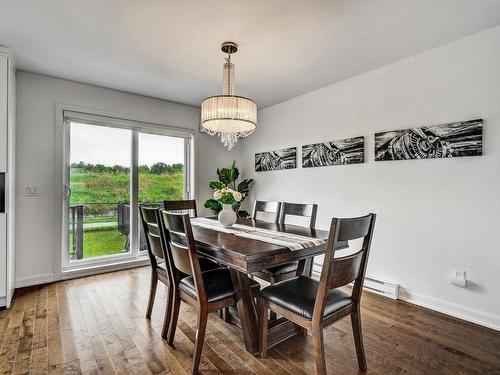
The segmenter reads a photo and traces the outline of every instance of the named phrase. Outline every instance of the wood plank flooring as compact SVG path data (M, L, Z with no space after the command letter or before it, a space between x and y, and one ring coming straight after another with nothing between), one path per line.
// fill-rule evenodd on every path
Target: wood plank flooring
M0 312L0 374L189 374L196 323L194 311L183 303L174 348L167 346L160 337L164 305L165 287L159 283L152 321L145 319L145 314L150 276L148 267L55 283L23 290L17 293L11 309ZM500 374L500 333L409 304L365 293L362 303L362 319L369 374ZM202 374L284 375L295 374L307 375L315 373L310 337L295 337L270 350L268 358L262 360L247 353L238 327L226 324L213 313L209 320L201 367ZM359 374L350 324L348 318L325 330L325 343L329 374Z

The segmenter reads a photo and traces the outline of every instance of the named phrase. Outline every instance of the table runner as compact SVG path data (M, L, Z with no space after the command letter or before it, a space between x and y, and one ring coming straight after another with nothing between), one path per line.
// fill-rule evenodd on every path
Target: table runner
M257 240L277 245L286 247L293 251L317 246L325 244L325 240L300 235L276 231L239 224L235 224L230 228L224 228L217 220L206 218L192 218L191 222L193 226L197 226L243 237Z

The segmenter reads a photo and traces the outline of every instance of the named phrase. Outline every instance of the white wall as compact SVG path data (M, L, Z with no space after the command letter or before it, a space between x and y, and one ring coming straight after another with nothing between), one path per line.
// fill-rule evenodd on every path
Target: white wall
M222 168L231 166L233 160L242 160L243 153L242 155L243 144L239 141L229 153L225 148L218 137L210 136L205 133L199 135L199 157L198 178L198 208L200 215L213 215L212 211L203 207L205 201L212 197L213 192L208 185L210 181L219 179L216 173L217 168Z
M368 275L396 282L402 286L404 299L500 329L500 242L498 234L500 201L500 26L455 42L267 108L260 111L258 131L243 142L243 174L257 178L252 195L260 199L317 202L319 206L318 227L327 228L332 216L350 216L374 212L378 215ZM437 124L476 118L484 118L484 156L441 160L374 162L373 134L378 131L401 129L413 126ZM366 164L254 173L254 153L300 145L365 135ZM465 267L471 286L465 289L451 285L449 280L454 267Z
M16 284L20 286L52 281L60 271L55 265L55 257L60 256L60 238L57 237L55 228L61 225L60 196L53 192L60 190L61 182L56 165L56 150L60 141L57 137L56 126L56 107L57 103L84 107L154 120L173 126L198 129L199 123L199 108L174 103L36 74L17 71L17 177L16 262ZM211 154L210 150L217 140L196 135L198 147L204 156L200 160L200 170L210 170L205 164L210 163ZM23 195L24 186L38 186L38 197L27 197ZM206 173L201 172L201 185L205 186Z

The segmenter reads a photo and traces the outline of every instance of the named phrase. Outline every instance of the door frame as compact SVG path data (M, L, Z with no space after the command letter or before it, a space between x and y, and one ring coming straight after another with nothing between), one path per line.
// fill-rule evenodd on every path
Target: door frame
M184 188L186 197L193 197L196 173L196 160L195 156L196 134L195 129L173 126L163 123L164 119L150 118L71 105L56 104L56 137L57 141L56 158L56 170L59 175L55 177L61 182L55 192L57 218L54 225L54 230L56 242L54 252L54 279L59 280L66 278L63 272L75 270L77 272L83 268L88 268L87 274L102 272L103 267L108 267L115 270L123 263L123 268L129 268L131 263L136 262L143 264L145 260L139 257L138 240L139 229L138 216L137 197L138 178L137 169L138 145L137 141L139 132L185 138L185 153L184 158L185 168L184 179L185 183ZM70 134L69 130L68 117L80 122L132 130L131 151L131 213L131 252L127 255L123 254L106 256L70 264L67 260L68 233L67 229L69 200L65 199L66 191L65 185L69 182L69 150Z

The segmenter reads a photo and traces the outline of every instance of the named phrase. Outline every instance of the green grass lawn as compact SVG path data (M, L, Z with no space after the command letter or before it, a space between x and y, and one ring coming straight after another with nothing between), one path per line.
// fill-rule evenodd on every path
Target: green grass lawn
M86 209L86 212L91 213L87 210L101 210L103 205L109 205L111 207L117 203L130 200L129 188L129 173L120 173L104 172L102 173L90 172L70 174L70 180L72 192L71 199L71 205L90 203L100 203L101 207L89 205ZM184 179L183 172L168 173L162 174L155 174L147 172L141 172L139 175L139 202L159 202L166 199L182 199L184 190Z
M110 225L97 228L84 228L83 245L83 255L84 259L88 258L122 253L126 242L127 238L115 229L117 221L116 210L118 202L126 202L130 201L129 186L129 172L90 172L81 170L77 173L70 172L70 180L72 192L71 199L71 206L80 204L84 205L84 224L101 223L109 223ZM184 191L184 176L182 171L177 171L161 173L152 173L148 171L139 171L139 202L157 203L166 200L183 199ZM70 242L72 238L70 233Z
M88 258L106 255L118 254L123 252L127 237L116 230L105 231L84 232L84 254L84 258Z
M128 237L115 230L100 230L96 231L84 232L83 239L84 243L83 250L83 255L84 259L106 255L119 254L123 252L127 238ZM71 247L71 235L70 237L70 249Z

